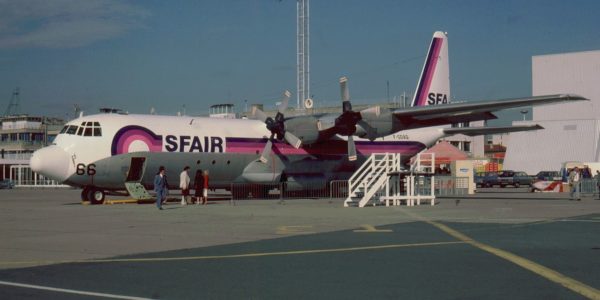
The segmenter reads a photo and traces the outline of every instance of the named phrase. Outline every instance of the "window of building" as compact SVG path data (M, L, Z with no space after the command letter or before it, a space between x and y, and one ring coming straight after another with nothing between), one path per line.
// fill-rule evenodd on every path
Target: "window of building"
M468 141L464 142L463 147L463 151L467 152L471 152L471 142L466 142Z

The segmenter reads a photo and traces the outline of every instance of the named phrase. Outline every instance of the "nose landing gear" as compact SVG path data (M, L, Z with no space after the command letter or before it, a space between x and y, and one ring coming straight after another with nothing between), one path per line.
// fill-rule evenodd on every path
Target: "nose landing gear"
M84 187L81 193L81 197L82 201L88 201L92 204L102 204L104 201L105 197L105 193L104 191L92 186L87 186L85 187Z

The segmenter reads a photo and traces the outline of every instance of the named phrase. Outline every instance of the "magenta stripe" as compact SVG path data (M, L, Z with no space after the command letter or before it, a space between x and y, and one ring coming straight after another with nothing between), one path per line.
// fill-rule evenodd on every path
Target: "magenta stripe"
M427 68L426 72L423 77L424 83L420 92L419 97L420 97L417 102L417 106L425 106L426 101L431 84L432 79L434 75L439 57L439 55L443 42L443 38L434 38L434 42L432 46L433 46L431 60L427 64Z

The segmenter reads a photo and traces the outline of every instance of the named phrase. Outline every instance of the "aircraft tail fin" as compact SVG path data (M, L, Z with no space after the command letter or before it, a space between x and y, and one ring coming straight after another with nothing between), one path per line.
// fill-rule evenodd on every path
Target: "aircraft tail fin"
M449 59L448 52L448 41L446 33L439 31L434 33L429 49L413 99L412 106L423 106L450 103Z

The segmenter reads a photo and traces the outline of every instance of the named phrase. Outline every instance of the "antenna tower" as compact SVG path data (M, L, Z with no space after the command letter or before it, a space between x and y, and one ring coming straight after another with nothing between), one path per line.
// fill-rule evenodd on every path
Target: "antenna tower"
M297 109L300 109L304 107L304 101L310 97L310 70L309 66L310 62L309 49L309 0L297 0Z
M6 110L4 115L7 116L19 115L20 113L20 106L19 101L20 103L19 96L19 89L17 86L13 92L8 106Z

